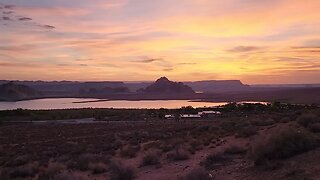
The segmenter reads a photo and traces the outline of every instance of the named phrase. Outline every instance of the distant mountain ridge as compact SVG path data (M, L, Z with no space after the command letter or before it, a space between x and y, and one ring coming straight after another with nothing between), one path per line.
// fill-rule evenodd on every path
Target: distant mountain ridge
M10 82L8 83L7 83L0 85L0 100L7 101L14 101L26 99L31 99L36 98L41 96L41 93L25 85L17 84L15 84L11 82Z
M28 100L42 98L93 98L113 100L197 100L219 102L246 101L271 101L298 103L313 103L320 104L319 100L319 88L311 86L298 86L300 85L269 87L261 87L245 85L238 80L215 80L191 82L181 83L183 82L174 82L165 77L163 77L154 82L131 82L127 83L119 82L88 82L56 81L52 82L38 81L0 81L0 101L11 101ZM138 90L132 90L132 86L135 89L142 87Z
M115 88L109 87L104 87L102 88L84 88L79 91L79 94L82 95L97 95L102 94L100 95L107 94L126 94L132 92L128 89L130 88L124 87L113 87Z
M192 88L187 85L186 85L181 82L174 82L165 77L161 77L152 84L147 87L144 89L137 90L141 93L158 94L194 94L195 92Z
M252 87L273 88L313 88L320 87L320 84L254 84L256 85L251 85Z
M0 80L0 85L3 84L10 82L17 84L25 85L42 92L53 92L51 91L60 92L79 92L79 90L92 88L99 89L105 87L116 88L125 87L124 83L120 81L113 81L89 82L69 81L12 81Z
M250 89L250 86L248 85L243 84L240 80L207 80L203 81L187 82L184 83L187 85L191 87L197 92L215 92L238 91L242 91Z
M44 94L48 97L74 97L78 95L83 95L83 93L91 91L93 93L95 88L99 94L111 94L118 93L123 94L128 93L129 94L135 93L139 90L144 89L153 84L155 82L133 82L111 81L97 81L91 82L69 81L16 81L0 80L0 85L12 82L15 84L19 84L27 86L35 90ZM206 80L202 81L190 81L182 82L183 84L188 86L196 92L209 93L234 92L251 91L258 91L271 90L275 88L295 88L299 87L303 88L310 87L319 87L319 84L301 85L248 85L244 84L239 80Z

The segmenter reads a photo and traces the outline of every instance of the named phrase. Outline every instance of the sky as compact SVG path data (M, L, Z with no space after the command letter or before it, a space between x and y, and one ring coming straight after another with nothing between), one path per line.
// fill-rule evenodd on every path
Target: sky
M320 0L314 0L173 0L38 0L0 0L0 79L15 80L67 80L90 81L149 81L164 76L176 81L216 80L237 79L247 84L279 84L320 83Z

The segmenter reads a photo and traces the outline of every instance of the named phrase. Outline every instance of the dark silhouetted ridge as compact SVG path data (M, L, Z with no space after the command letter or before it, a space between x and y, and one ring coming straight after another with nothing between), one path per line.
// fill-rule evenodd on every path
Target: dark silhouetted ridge
M37 91L25 85L17 84L15 84L11 82L8 83L0 85L0 100L9 101L15 101L19 100L30 99L40 97L41 94Z
M173 94L191 94L195 93L193 89L190 87L180 82L174 82L165 77L161 77L152 84L144 89L140 89L139 92L154 94L164 94L168 93Z

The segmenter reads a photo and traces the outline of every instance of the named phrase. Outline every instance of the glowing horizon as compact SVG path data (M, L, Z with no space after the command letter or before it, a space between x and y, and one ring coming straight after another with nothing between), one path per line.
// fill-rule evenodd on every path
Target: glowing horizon
M186 0L182 1L166 0L68 0L32 0L28 1L10 0L0 0L0 79L15 80L68 80L91 81L152 81L164 75L176 81L217 80L238 79L247 84L297 84L320 83L320 1L316 0L303 1L299 0L271 0L267 1L245 0L227 0L222 2L217 0Z

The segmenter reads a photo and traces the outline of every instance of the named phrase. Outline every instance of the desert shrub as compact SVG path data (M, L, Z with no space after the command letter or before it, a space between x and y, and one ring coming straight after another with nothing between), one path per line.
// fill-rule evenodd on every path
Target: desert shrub
M120 162L114 162L111 164L110 171L111 169L110 175L110 179L113 180L130 180L134 179L135 175L134 169L132 167L124 165Z
M190 155L188 151L182 147L176 147L175 149L167 154L167 158L172 160L175 161L180 161L189 159Z
M204 146L209 146L212 141L212 138L207 136L206 136L202 138L202 142Z
M58 174L62 172L62 171L66 169L66 166L62 165L64 164L56 163L50 163L46 169L42 169L40 173L39 174L39 180L43 180L52 179Z
M160 153L154 150L152 151L146 152L148 153L144 155L141 163L141 166L143 166L156 165L160 163Z
M17 157L13 160L14 161L8 163L7 165L10 166L19 166L27 164L30 159L30 156L26 155L21 155Z
M252 146L249 152L249 156L255 163L257 165L263 164L266 161L270 160L287 158L295 155L301 153L305 152L314 148L317 146L317 140L313 134L303 129L295 129L289 128L277 133L272 135L269 139L265 140L259 140L254 144Z
M163 151L161 152L168 152L173 149L174 149L174 145L170 143L162 143L159 148Z
M161 144L160 141L154 141L146 143L143 147L144 150L148 150L152 148L158 148L156 149L160 148Z
M224 151L225 154L245 154L247 150L243 147L238 145L231 145L227 147L226 147Z
M201 168L197 169L195 169L190 172L185 176L184 180L208 180L213 179L209 176L211 175L205 170Z
M135 146L129 145L125 147L120 149L120 155L123 157L129 158L133 158L137 156L136 155L139 151L140 150L140 146Z
M285 175L282 179L291 180L302 180L313 179L310 177L310 173L309 175L305 170L301 169L294 169L292 170L291 170L287 173Z
M121 141L120 140L116 140L112 143L111 148L112 146L113 150L116 150L122 147L123 145Z
M133 134L132 136L128 141L128 142L130 145L137 146L141 143L141 138L140 140L139 134Z
M251 126L244 127L238 130L236 134L236 138L237 137L245 138L250 137L254 135L258 134L258 128L254 126L250 125Z
M234 121L225 121L221 123L220 126L221 128L227 132L233 132L237 129L236 124L236 122Z
M316 123L309 125L308 129L313 132L315 133L319 133L320 131L320 123Z
M304 114L300 116L299 116L297 120L297 122L301 125L305 127L309 127L308 126L313 124L316 123L320 122L320 118L314 114Z
M274 119L268 118L266 119L257 119L252 121L251 123L256 126L266 126L273 125L276 121Z
M17 167L12 169L11 174L10 172L10 177L13 178L21 178L34 177L36 174L38 170L38 163L31 163L33 164L28 164Z
M89 167L89 163L93 162L97 162L101 160L101 157L97 156L99 155L93 154L85 154L81 155L78 159L75 160L77 161L72 164L71 163L71 168L79 169L79 170L83 171L87 171Z
M9 168L5 168L1 167L0 170L0 179L3 180L1 179L5 180L9 180L13 178L10 178L10 173Z
M101 162L97 163L89 163L88 168L93 174L100 174L106 172L107 168L106 164L105 164Z
M208 125L203 125L198 127L197 126L196 131L202 132L201 133L209 130L210 128L210 126Z
M202 142L194 139L192 139L189 143L189 149L188 147L189 152L193 154L197 151L202 149L203 148L203 144L201 143Z
M288 117L284 117L280 119L281 124L282 123L286 123L290 122L293 118Z
M163 151L161 152L168 152L172 150L181 146L185 141L185 139L179 138L175 138L171 139L168 143L168 141L163 141L160 146L159 148Z
M225 154L220 152L216 153L216 152L209 155L201 162L200 161L200 165L205 167L207 169L212 169L221 165L230 160L230 158L224 155Z
M58 174L54 177L54 180L81 180L85 179L83 176L75 174L72 174L67 172L63 172Z

